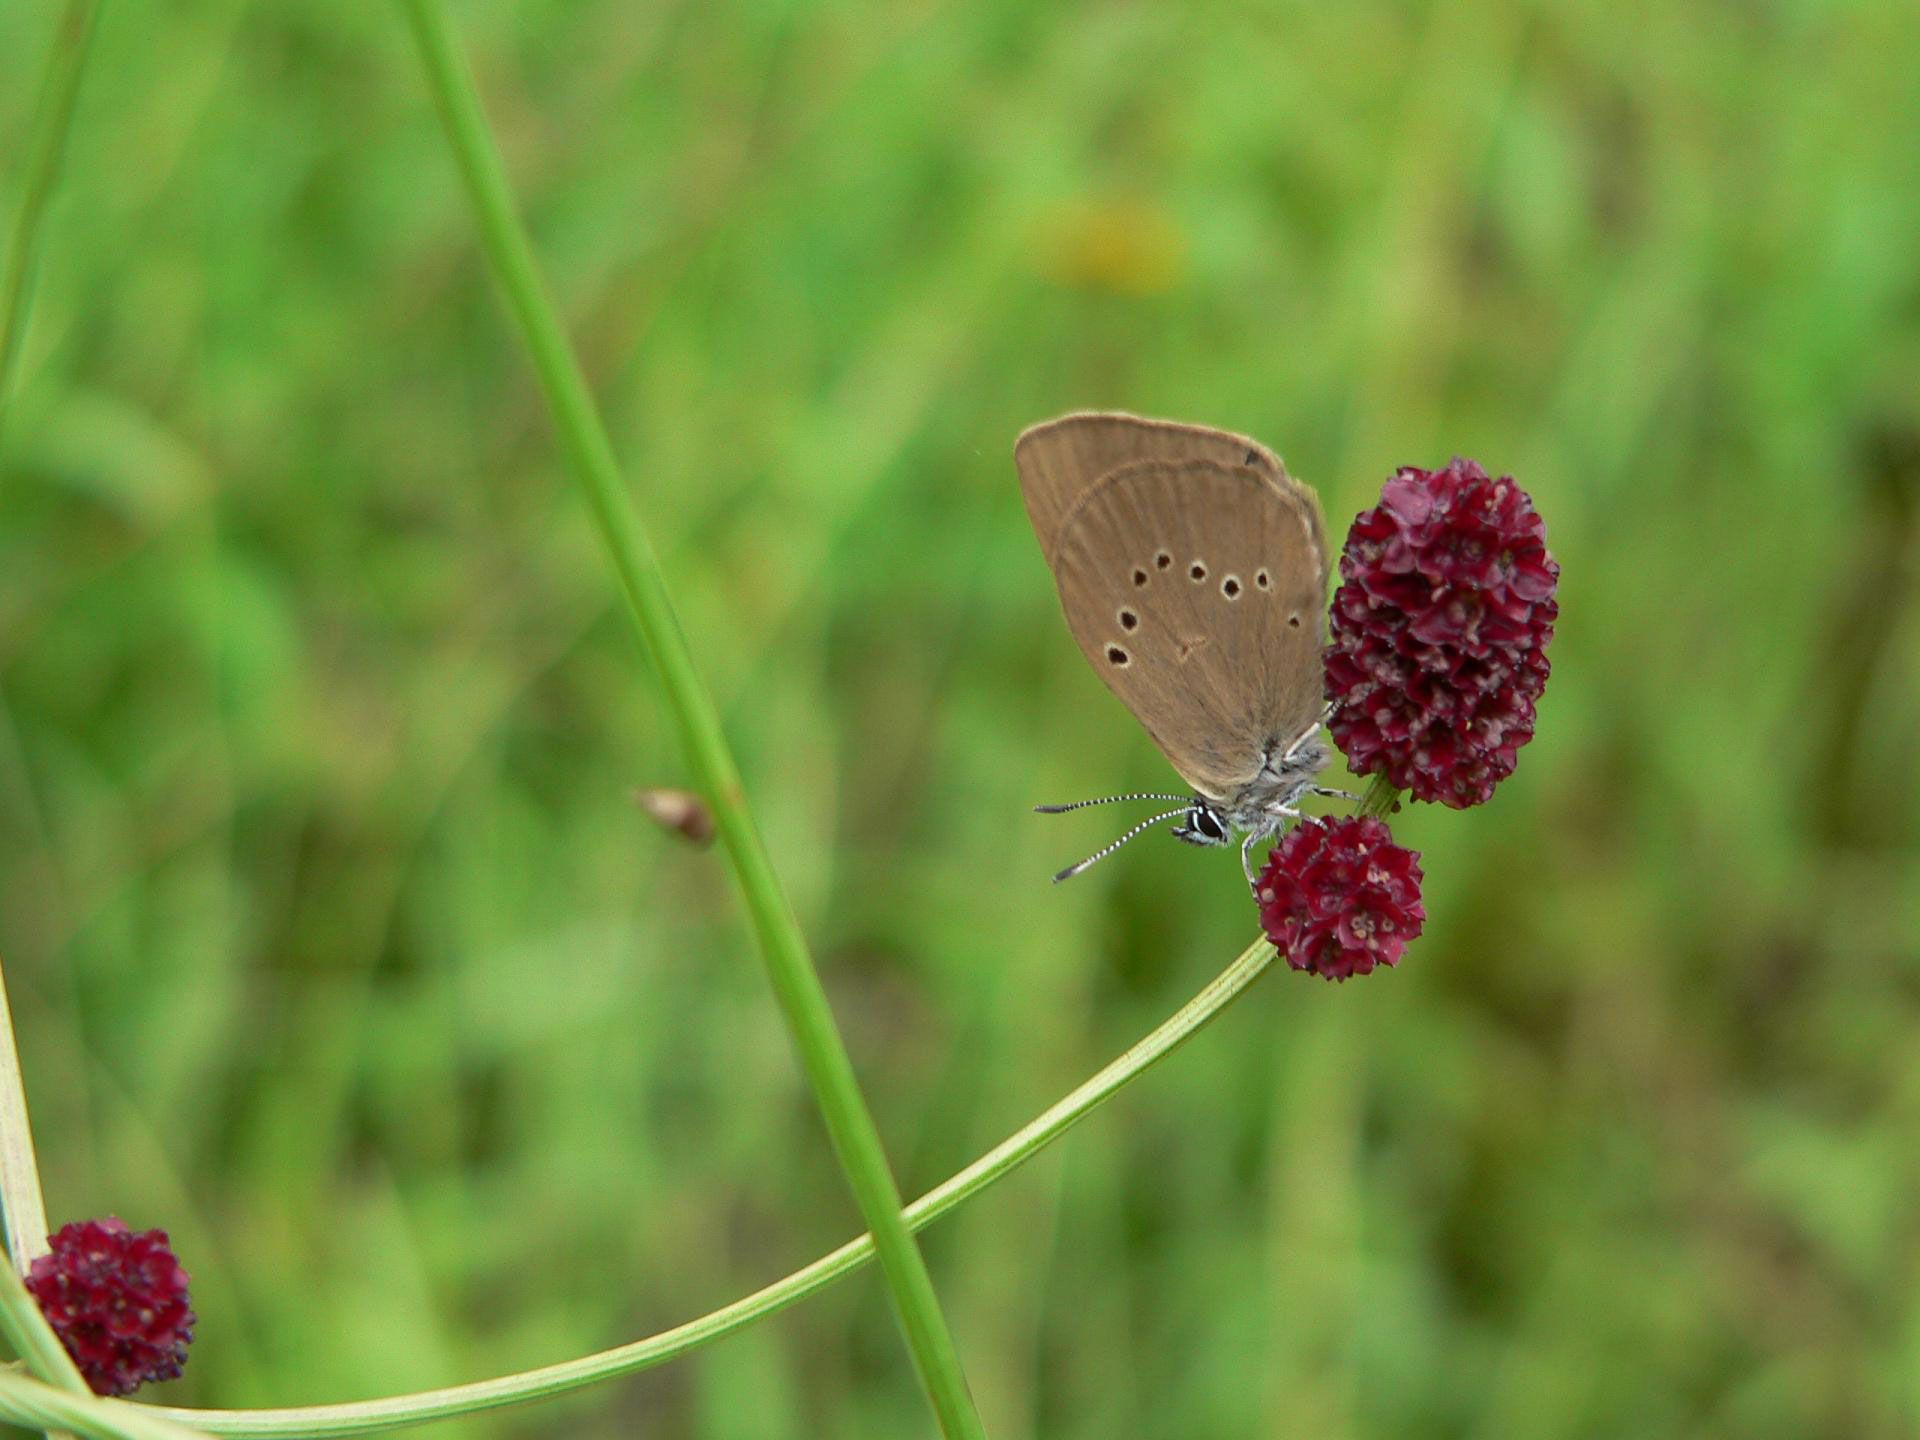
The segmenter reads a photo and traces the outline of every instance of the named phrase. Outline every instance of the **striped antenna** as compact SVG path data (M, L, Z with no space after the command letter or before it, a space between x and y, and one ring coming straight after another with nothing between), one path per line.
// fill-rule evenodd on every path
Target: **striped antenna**
M1078 875L1153 825L1185 815L1190 806L1184 805L1180 809L1157 815L1139 823L1104 848L1055 874L1052 879L1055 884Z
M1085 800L1061 805L1042 805L1034 807L1036 813L1052 814L1065 813L1087 807L1114 803L1143 800L1178 801L1191 803L1191 797L1181 795L1144 792Z

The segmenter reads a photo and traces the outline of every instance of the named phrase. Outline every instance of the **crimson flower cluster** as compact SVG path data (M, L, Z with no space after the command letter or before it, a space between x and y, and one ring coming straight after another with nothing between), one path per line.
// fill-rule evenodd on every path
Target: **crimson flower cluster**
M1417 853L1394 844L1387 826L1372 816L1306 820L1295 826L1272 850L1255 887L1264 931L1291 967L1337 981L1397 963L1409 942L1418 936L1426 918L1419 891L1423 876Z
M69 1222L50 1238L51 1252L34 1260L25 1283L90 1388L99 1395L124 1397L144 1382L172 1379L181 1373L196 1318L188 1303L188 1276L175 1257L164 1230L133 1232L119 1218Z
M1380 775L1395 789L1457 809L1482 803L1515 767L1517 750L1533 736L1536 704L1549 676L1546 648L1556 620L1559 567L1546 549L1544 524L1527 493L1509 477L1492 478L1478 463L1458 458L1439 471L1403 467L1385 484L1378 505L1356 516L1344 546L1324 662L1329 728L1354 773ZM1419 854L1394 843L1385 823L1368 817L1302 821L1275 846L1255 886L1264 931L1293 968L1337 980L1395 964L1424 925Z
M1509 477L1492 478L1475 462L1457 458L1438 472L1404 467L1384 486L1379 505L1354 519L1340 563L1342 581L1333 603L1324 677L1332 711L1328 726L1355 774L1379 774L1420 799L1459 809L1484 802L1515 766L1516 753L1534 734L1535 708L1550 671L1545 652L1558 611L1554 596L1560 568L1546 550L1544 524L1527 493Z

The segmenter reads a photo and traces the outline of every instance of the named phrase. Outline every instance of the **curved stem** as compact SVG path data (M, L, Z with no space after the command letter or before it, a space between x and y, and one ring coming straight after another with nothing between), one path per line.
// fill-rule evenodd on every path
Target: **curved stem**
M475 212L483 245L536 370L571 470L584 493L626 600L628 613L660 675L672 715L709 804L756 930L773 989L851 1190L874 1239L880 1265L916 1368L944 1433L951 1438L984 1435L923 1258L901 1215L901 1196L808 948L761 839L711 696L700 678L645 529L626 492L607 432L548 296L482 110L477 89L442 0L402 0L428 81Z
M222 1411L167 1409L155 1411L217 1435L264 1438L349 1436L525 1402L645 1369L694 1351L801 1300L870 1261L875 1254L871 1236L862 1236L761 1290L678 1327L598 1354L488 1381L372 1401L298 1408ZM1016 1169L1193 1036L1247 989L1275 959L1274 947L1262 938L1251 945L1183 1007L1123 1054L1003 1142L907 1207L905 1221L918 1231Z
M62 1431L105 1440L192 1440L202 1434L147 1408L95 1396L83 1389L78 1395L67 1393L6 1368L0 1368L0 1418L31 1430Z
M43 218L56 184L98 6L96 0L69 0L52 42L26 148L27 156L22 201L0 275L0 433L4 428L11 385L24 335Z

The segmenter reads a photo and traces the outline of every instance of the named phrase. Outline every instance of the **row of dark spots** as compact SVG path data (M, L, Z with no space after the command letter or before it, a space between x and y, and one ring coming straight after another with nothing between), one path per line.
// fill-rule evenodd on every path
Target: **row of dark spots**
M1130 654L1118 644L1109 644L1106 656L1115 667L1124 667L1130 663ZM1117 614L1121 628L1130 633L1137 629L1140 617L1133 609L1123 607ZM1222 582L1221 591L1228 600L1235 600L1241 592L1242 586L1237 576L1229 574ZM1172 567L1174 556L1162 549L1154 557L1154 568L1164 572ZM1208 573L1204 563L1197 560L1190 565L1189 574L1194 583L1203 583ZM1145 568L1136 567L1131 574L1135 588L1145 588L1151 576ZM1255 585L1262 591L1269 591L1271 587L1271 574L1264 567L1255 574ZM1289 618L1289 625L1296 628L1300 625L1300 618L1296 615Z
M1223 591L1230 599L1240 594L1241 586L1237 576L1229 575L1223 583ZM1208 572L1204 563L1197 560L1189 568L1190 577L1196 584L1205 581ZM1143 568L1136 567L1131 574L1135 588L1143 588L1150 582L1149 572ZM1163 571L1170 569L1173 562L1171 554L1163 550L1156 555L1154 563L1157 569ZM1263 567L1255 576L1256 586L1263 591L1271 589L1271 578L1267 570Z

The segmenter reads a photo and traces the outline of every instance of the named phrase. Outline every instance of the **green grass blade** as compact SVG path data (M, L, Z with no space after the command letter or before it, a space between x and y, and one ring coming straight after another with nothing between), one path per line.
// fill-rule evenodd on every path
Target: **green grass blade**
M69 0L52 42L26 149L27 158L22 200L0 274L0 436L4 432L14 371L17 367L31 301L32 284L45 212L56 185L98 7L97 0Z
M702 783L757 932L774 990L861 1213L875 1238L878 1257L919 1374L947 1436L982 1434L926 1265L901 1215L900 1195L812 960L753 820L713 702L698 674L641 520L625 492L609 439L546 292L448 15L439 0L403 0L426 73L477 217L485 249L532 359L572 471L583 489L618 577L631 618L656 666L695 773Z

